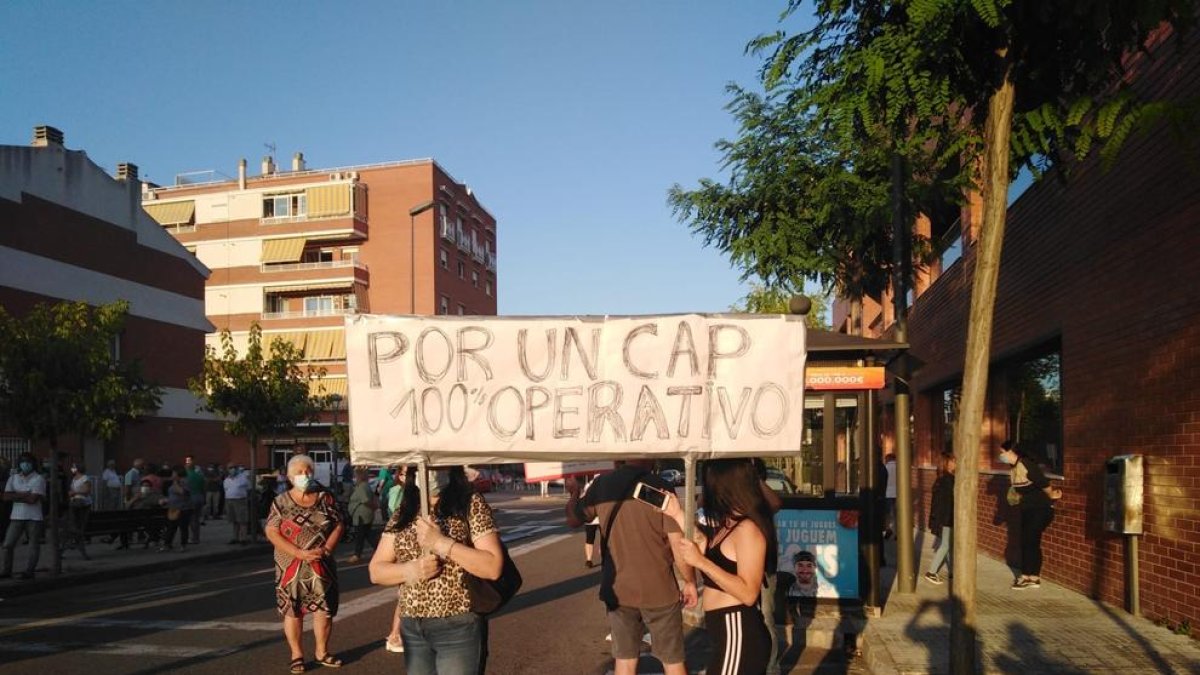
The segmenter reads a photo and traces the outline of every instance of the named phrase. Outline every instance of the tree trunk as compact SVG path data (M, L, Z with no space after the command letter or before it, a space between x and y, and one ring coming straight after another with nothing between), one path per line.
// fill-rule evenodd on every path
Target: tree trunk
M60 522L61 513L60 509L61 491L60 480L58 468L58 455L57 436L52 436L49 440L51 451L50 471L48 493L50 501L49 516L50 521L48 531L47 542L51 550L52 562L52 574L57 577L62 571L62 552L60 546ZM39 546L39 542L33 541L31 546Z
M995 300L1006 215L1011 127L1013 115L1014 89L1009 70L1005 70L1003 82L990 96L985 124L985 171L982 182L984 209L979 242L976 248L975 264L958 422L954 432L954 446L959 470L956 477L953 549L953 573L951 615L951 672L960 675L976 672L977 656L976 575L977 553L977 511L980 439L987 385Z

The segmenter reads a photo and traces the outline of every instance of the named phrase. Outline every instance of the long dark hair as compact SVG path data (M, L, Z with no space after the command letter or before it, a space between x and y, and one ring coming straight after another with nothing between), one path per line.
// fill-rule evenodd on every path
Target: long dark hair
M434 510L435 515L442 518L455 517L466 519L469 511L473 486L466 476L463 466L456 466L449 469L449 483L440 490L438 502ZM413 522L420 513L421 495L416 478L417 466L408 466L406 473L405 484L400 504L390 520L386 529L390 531L401 531Z
M771 512L762 493L757 472L751 461L741 459L708 460L704 465L704 511L706 524L703 529L710 540L723 528L732 527L739 518L748 518L760 529L767 541L766 557L766 570L772 571L777 554L777 537Z

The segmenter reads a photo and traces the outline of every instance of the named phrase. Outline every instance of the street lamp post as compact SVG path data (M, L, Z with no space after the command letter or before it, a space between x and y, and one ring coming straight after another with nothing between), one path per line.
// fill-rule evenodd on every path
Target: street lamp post
M331 431L331 440L333 447L333 473L331 477L331 484L336 484L340 483L340 475L338 471L338 459L340 452L340 445L337 434L338 420L339 413L343 398L341 395L334 393L329 398L333 413ZM341 486L340 485L334 490L334 494L340 494Z
M416 314L415 307L415 218L422 213L434 207L438 203L434 200L430 200L419 204L410 209L410 278L410 314Z

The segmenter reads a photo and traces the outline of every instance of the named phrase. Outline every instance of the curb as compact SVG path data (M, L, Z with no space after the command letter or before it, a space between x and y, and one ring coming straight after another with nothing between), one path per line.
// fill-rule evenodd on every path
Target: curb
M99 582L127 578L134 576L176 569L190 565L233 560L269 552L271 548L271 544L253 544L242 549L206 553L184 558L157 558L152 561L109 569L74 573L55 577L47 575L35 578L32 582L23 582L15 583L6 588L0 588L0 598L13 598Z
M873 622L868 621L867 628L862 634L861 647L862 658L869 672L873 675L898 675L899 671L886 646L880 643Z

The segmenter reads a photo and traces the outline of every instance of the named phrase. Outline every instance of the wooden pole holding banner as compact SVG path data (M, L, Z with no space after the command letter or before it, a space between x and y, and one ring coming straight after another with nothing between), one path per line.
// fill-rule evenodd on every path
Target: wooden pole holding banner
M688 456L684 458L685 474L685 488L683 509L684 519L684 533L686 538L690 540L694 539L696 505L696 461L694 457Z
M417 464L416 478L420 496L420 514L423 516L428 516L430 512L430 505L431 494L429 490L429 482L426 462L422 461Z

